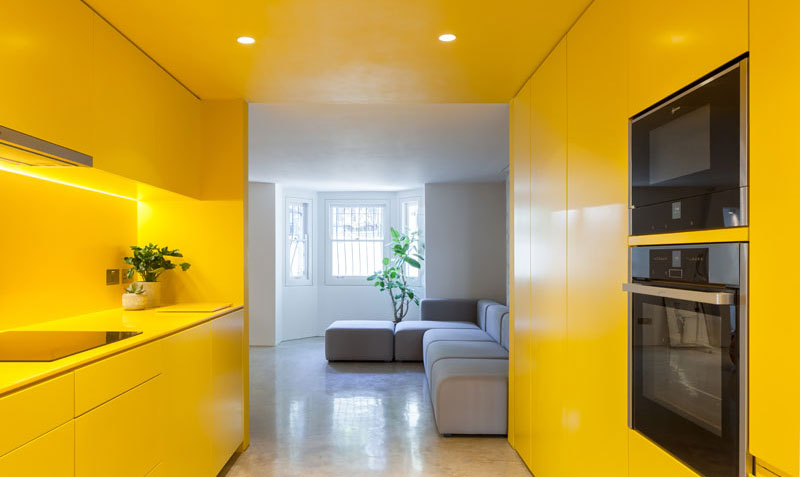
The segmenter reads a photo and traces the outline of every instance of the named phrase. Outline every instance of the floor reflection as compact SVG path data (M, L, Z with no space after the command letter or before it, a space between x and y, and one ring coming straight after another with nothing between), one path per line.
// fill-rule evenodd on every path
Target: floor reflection
M252 348L251 353L251 447L222 473L228 476L471 476L530 476L525 467L504 438L442 438L436 430L422 363L327 363L324 358L323 339L315 338L284 343L275 348Z

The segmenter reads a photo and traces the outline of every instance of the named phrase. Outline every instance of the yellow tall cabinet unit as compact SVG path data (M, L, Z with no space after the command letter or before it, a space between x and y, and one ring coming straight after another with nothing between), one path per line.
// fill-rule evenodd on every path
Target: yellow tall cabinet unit
M800 322L792 309L797 290L794 270L791 266L800 228L790 214L798 196L796 182L800 174L800 163L797 159L797 135L800 128L797 112L800 107L800 64L797 60L797 53L800 49L800 1L759 0L750 2L750 185L750 374L750 432L749 449L757 462L782 475L800 476L800 411L797 404L800 391L800 373L797 368L797 337L800 332Z
M531 436L531 385L532 367L530 359L531 345L531 225L530 221L531 189L530 127L531 85L529 80L511 103L511 126L510 195L512 203L511 232L512 244L510 304L512 339L510 349L513 366L510 370L510 394L513 406L509 416L513 421L509 422L509 439L525 462L530 466Z
M566 384L566 284L567 194L567 95L566 87L567 42L564 38L550 54L532 77L531 139L532 197L532 337L530 350L532 398L530 402L532 428L530 469L539 477L566 475L566 436L563 426Z
M627 110L626 39L624 25L627 17L624 0L596 0L569 32L567 38L567 204L567 326L565 384L565 423L569 453L580 458L566 459L568 471L556 475L620 476L624 474L627 466L627 298L620 285L627 280Z
M706 1L680 0L627 0L630 62L629 67L629 112L632 116L747 51L748 47L748 0L710 0Z

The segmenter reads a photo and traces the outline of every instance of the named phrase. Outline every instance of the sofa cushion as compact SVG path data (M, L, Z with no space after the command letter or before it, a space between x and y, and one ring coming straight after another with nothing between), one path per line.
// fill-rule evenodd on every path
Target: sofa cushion
M509 349L510 335L510 314L507 310L502 318L501 335L501 345L507 350Z
M394 325L392 321L369 320L340 320L331 324L325 332L325 353L327 361L392 361L394 348Z
M508 359L440 359L432 366L430 384L431 396L437 428L441 434L507 434Z
M404 321L396 325L394 336L394 354L395 360L402 361L423 361L422 347L423 337L426 331L433 329L470 329L479 330L475 323L448 321Z
M489 335L483 331L478 329L433 329L425 332L423 338L423 359L427 351L428 347L432 343L440 341L493 341Z
M431 375L431 370L435 363L443 359L508 359L508 351L494 341L437 341L428 346L424 358L424 366L429 379Z
M505 306L497 304L488 307L486 313L486 323L485 330L496 342L501 343L502 316L509 310Z
M491 306L496 305L500 305L496 301L488 299L480 299L477 303L477 322L479 326L482 330L486 330L486 317L487 309Z
M473 299L422 299L420 306L420 319L424 321L453 321L477 323L477 301Z

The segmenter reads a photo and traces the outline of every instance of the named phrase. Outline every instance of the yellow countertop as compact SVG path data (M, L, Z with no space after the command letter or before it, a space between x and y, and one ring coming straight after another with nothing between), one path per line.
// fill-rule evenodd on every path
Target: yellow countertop
M141 331L139 335L50 362L0 362L0 396L37 382L66 372L109 356L164 337L243 308L240 303L214 312L158 313L158 308L140 311L127 311L116 309L40 323L13 329L20 330Z

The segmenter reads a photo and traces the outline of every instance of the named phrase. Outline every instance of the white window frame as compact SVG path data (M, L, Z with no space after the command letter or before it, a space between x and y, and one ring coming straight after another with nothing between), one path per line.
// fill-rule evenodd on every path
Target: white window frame
M419 242L424 244L424 225L423 198L420 196L410 196L406 197L402 197L398 199L399 217L399 226L402 232L406 232L405 227L406 223L405 212L405 204L412 203L416 203L418 210L417 219L418 221L417 226ZM425 261L423 260L420 267L418 277L407 277L407 281L409 285L418 287L422 286L425 268ZM408 266L406 264L406 270L408 270ZM422 254L424 257L424 248Z
M285 199L284 212L285 217L284 224L284 238L285 242L284 253L284 266L285 286L313 286L313 219L314 215L313 210L313 200L305 198L288 197ZM307 214L306 221L306 277L302 278L296 278L291 275L290 262L291 241L289 237L289 221L290 219L289 208L294 205L306 205L306 210Z
M362 286L374 286L372 282L367 281L367 276L334 276L332 272L332 263L333 259L331 251L333 238L331 232L331 208L335 206L380 206L384 208L383 217L383 237L384 243L382 256L386 258L386 245L390 237L390 228L392 221L392 215L391 204L389 200L379 199L330 199L325 201L325 219L326 237L324 249L325 263L325 285Z

